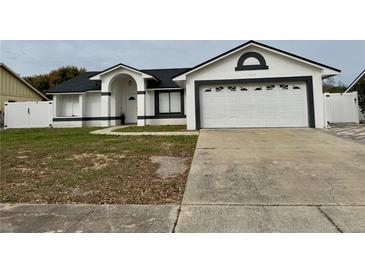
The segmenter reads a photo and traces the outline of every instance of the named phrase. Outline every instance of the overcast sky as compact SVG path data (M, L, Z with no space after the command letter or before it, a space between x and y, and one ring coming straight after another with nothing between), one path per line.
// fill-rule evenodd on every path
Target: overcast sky
M247 41L164 41L159 41L0 41L0 60L22 76L26 76L48 72L61 66L74 65L85 68L90 71L103 70L118 63L123 63L139 69L160 68L170 68L191 67ZM365 67L365 41L259 41L267 44L342 70L339 80L348 85Z

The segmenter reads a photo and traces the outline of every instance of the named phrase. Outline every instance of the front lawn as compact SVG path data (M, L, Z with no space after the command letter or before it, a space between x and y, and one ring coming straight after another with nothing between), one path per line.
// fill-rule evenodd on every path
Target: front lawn
M77 129L39 129L7 130L1 132L1 160L0 203L90 203L101 204L105 203L154 204L179 203L182 197L196 142L198 136L105 136L88 134L93 128L81 128ZM160 164L164 162L165 157L171 157L166 159L177 159L188 167L185 171L173 175L163 176L159 173Z
M186 125L148 125L144 126L130 126L113 130L116 132L171 132L182 131L186 131Z

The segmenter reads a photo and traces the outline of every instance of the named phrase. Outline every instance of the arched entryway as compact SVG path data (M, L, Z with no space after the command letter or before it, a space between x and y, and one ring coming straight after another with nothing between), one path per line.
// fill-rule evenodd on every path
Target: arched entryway
M126 74L119 74L112 78L110 85L111 97L110 105L111 115L118 117L124 115L124 120L126 124L133 124L137 123L137 85L135 80L130 75Z

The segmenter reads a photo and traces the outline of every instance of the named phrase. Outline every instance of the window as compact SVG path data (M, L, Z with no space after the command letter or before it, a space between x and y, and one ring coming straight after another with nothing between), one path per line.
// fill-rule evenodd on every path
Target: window
M267 85L266 88L266 90L273 90L275 87L275 85Z
M288 90L288 85L280 85L280 87L281 89Z
M263 89L260 87L258 87L253 90L257 91L261 91Z
M248 91L248 89L243 87L242 86L240 90L243 91Z
M223 91L224 87L216 87L215 90L216 92L220 92Z
M183 114L184 110L183 109L183 91L155 91L156 93L156 115L175 114Z
M57 106L56 109L58 118L59 117L73 117L78 116L80 115L79 106L79 96L81 95L58 95L57 98L56 102Z
M211 92L212 91L211 88L208 88L203 91L205 92Z
M236 91L236 87L234 86L229 86L228 89L230 91Z
M297 89L301 89L300 86L298 86L294 85L293 88L294 89L299 90Z

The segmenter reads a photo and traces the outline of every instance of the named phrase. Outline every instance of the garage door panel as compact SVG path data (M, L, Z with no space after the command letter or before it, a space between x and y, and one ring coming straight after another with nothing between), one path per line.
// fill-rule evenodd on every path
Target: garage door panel
M247 127L308 127L308 115L306 85L303 83L281 83L279 84L236 85L224 86L209 86L201 87L200 92L200 106L201 128L224 128ZM208 89L211 92L204 92Z

